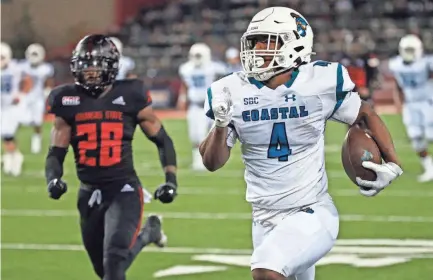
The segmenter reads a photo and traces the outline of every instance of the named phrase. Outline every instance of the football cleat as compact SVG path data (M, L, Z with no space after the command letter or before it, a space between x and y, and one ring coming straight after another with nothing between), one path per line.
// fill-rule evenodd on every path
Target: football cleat
M150 215L147 219L141 231L141 235L147 234L148 238L148 243L152 243L161 248L165 246L167 242L167 237L164 233L162 229L161 222L161 217L156 215Z

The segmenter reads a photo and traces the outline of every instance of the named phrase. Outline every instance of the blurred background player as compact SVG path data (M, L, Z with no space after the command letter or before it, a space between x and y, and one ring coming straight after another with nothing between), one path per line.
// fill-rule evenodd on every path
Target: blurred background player
M26 48L25 55L25 62L21 64L23 74L25 78L28 93L25 99L25 106L22 108L25 110L23 124L34 127L34 133L31 140L31 152L36 154L40 153L42 144L42 128L45 112L46 96L54 85L54 67L49 63L45 62L45 49L41 44L33 43Z
M1 63L1 134L4 146L3 165L3 169L6 174L10 174L14 176L20 176L22 165L24 157L19 150L15 138L15 134L19 126L20 114L20 109L19 105L20 97L20 92L21 72L19 67L16 62L12 61L12 51L9 45L2 42L0 47Z
M225 55L227 66L227 73L231 73L241 71L243 70L242 67L240 60L239 54L239 50L237 48L231 47L226 50Z
M418 177L419 182L433 181L433 161L427 150L429 141L433 141L433 88L429 81L430 75L433 70L433 56L423 56L423 45L420 39L415 35L406 35L400 40L399 47L399 55L389 61L389 67L394 76L398 93L398 98L402 106L402 110L403 122L406 127L407 134L411 141L414 149L420 158L424 173Z
M179 99L179 108L187 108L187 117L189 137L193 147L192 158L192 168L195 170L205 170L198 147L201 142L205 137L211 125L210 121L204 116L204 104L206 97L206 91L210 84L220 77L226 74L226 67L221 63L212 61L211 54L211 50L208 45L201 43L197 43L191 46L189 53L189 61L183 64L179 68L179 74L182 82Z
M116 80L128 79L138 77L132 72L135 68L135 64L134 60L130 57L123 55L123 45L121 41L116 37L110 37L110 40L114 43L120 54L119 65L119 69L118 73L116 77Z

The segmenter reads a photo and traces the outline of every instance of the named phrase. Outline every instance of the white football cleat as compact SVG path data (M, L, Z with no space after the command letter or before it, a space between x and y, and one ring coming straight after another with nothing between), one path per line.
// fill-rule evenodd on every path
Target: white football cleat
M418 182L422 183L426 182L433 181L433 168L429 168L431 169L425 171L424 173L419 176L418 177Z

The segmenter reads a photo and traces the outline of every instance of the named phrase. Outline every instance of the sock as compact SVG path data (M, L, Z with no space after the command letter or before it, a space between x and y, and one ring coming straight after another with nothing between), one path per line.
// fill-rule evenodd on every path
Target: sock
M193 148L192 153L192 159L193 165L197 165L198 160L201 160L201 156L199 152L199 149L197 148Z
M41 149L41 145L42 139L41 134L33 134L31 142L31 147L32 153L39 153Z
M10 173L12 169L12 167L13 153L8 152L4 152L6 153L3 156L3 169L5 173Z
M17 176L19 176L21 173L22 166L24 157L18 149L12 153L12 164L11 171L12 175Z

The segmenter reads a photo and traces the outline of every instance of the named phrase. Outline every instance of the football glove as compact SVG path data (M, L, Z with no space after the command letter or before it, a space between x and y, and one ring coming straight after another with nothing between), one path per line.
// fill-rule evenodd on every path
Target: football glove
M60 179L52 179L48 184L48 188L49 196L53 199L58 200L63 194L67 192L67 186L66 182L65 182Z
M382 164L377 164L370 161L364 161L362 164L363 167L371 170L375 172L377 176L376 180L372 181L364 180L358 177L356 179L358 186L360 186L360 193L365 196L374 196L376 195L390 184L394 180L401 175L402 175L403 171L397 164L390 162Z
M160 185L157 189L154 194L154 199L159 200L163 203L171 203L177 195L177 186L174 184L170 182L166 182L166 183Z
M225 127L230 123L232 116L232 105L231 94L228 88L224 86L222 93L218 94L217 94L213 97L212 104L212 110L214 114L215 120L215 125L218 127Z

